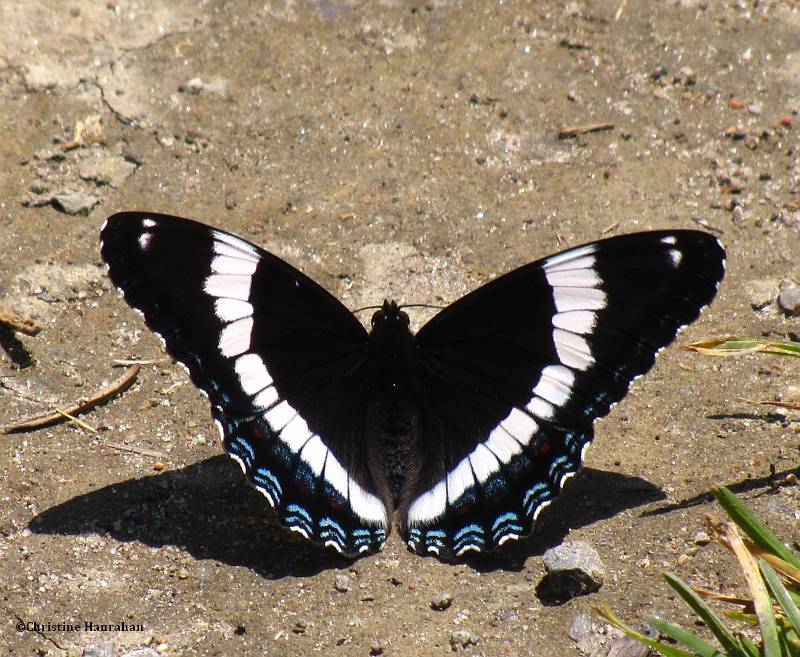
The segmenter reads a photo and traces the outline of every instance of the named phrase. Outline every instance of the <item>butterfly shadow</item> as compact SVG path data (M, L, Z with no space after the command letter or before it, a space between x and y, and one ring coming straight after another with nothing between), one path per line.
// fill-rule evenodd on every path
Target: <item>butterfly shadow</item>
M73 498L38 514L29 522L29 529L35 533L72 535L101 534L122 542L138 541L151 547L178 546L199 560L211 559L231 565L247 567L267 579L278 579L286 576L307 577L325 570L346 567L350 562L327 550L323 550L280 526L274 513L262 495L245 483L236 464L226 456L219 455L179 469L116 483Z
M778 493L787 476L800 474L800 466L779 471L775 470L764 476L755 478L750 477L734 482L729 482L724 484L730 491L740 496L750 493L755 493L755 497L774 494ZM714 497L710 490L705 490L695 495L664 506L644 511L641 516L645 517L663 515L676 511L713 503Z
M31 353L25 345L10 328L0 326L0 347L14 364L20 369L25 369L29 367L33 364L33 358Z
M467 553L462 562L480 572L500 570L522 570L527 559L533 556L541 556L547 549L561 544L571 531L614 516L626 510L665 499L665 494L655 485L640 477L589 468L584 468L567 485L559 498L543 512L533 533L526 539L505 544L501 550L486 554Z
M179 469L116 483L73 498L38 514L28 525L33 533L70 535L101 534L122 542L138 541L151 547L178 546L199 560L211 559L234 566L245 566L267 579L310 576L326 570L346 567L350 562L299 537L279 525L274 513L261 495L243 481L239 468L227 456L219 455ZM561 543L571 530L613 516L621 511L664 498L660 489L642 478L585 468L570 484L555 503L558 513L544 513L532 536L496 552L465 559L461 562L479 571L522 570L527 559Z

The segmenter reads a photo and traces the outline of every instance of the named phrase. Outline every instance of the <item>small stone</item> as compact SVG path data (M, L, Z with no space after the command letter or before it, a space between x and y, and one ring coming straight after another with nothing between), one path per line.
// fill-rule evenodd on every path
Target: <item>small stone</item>
M732 176L729 181L726 187L726 192L733 194L739 194L743 192L746 184L745 180L740 177Z
M606 657L647 657L651 654L650 649L647 645L630 637L627 636L615 639L605 646L602 654Z
M762 114L763 110L763 105L759 102L752 102L746 106L749 113L754 115L758 115Z
M33 91L51 89L59 85L62 81L60 72L57 68L43 64L28 64L22 72L25 85L28 90Z
M728 108L735 110L743 110L746 106L745 102L737 98L731 98L728 102Z
M370 645L370 655L375 656L384 654L384 646L378 639L372 641Z
M467 630L456 630L451 633L450 640L451 651L462 651L472 645L477 645L480 639L478 635Z
M653 80L658 80L667 75L668 71L667 67L663 65L658 65L651 71L650 76Z
M785 281L781 283L781 290L778 299L779 304L782 310L788 315L795 315L800 313L800 288L792 281Z
M178 90L183 93L190 95L197 95L204 89L204 82L200 77L196 77L190 79L179 85Z
M291 631L296 634L304 634L306 631L308 626L307 623L301 620L296 622L293 626Z
M696 84L696 76L693 70L689 67L682 67L672 81L676 83L685 86L691 86Z
M770 279L762 279L749 282L749 295L751 307L755 310L761 310L767 307L773 303L777 295L777 281Z
M89 644L84 647L82 657L115 657L116 651L113 642L106 642L95 644Z
M448 609L452 604L453 597L451 593L447 592L438 593L431 601L430 604L431 609L441 611Z
M737 225L741 224L744 218L744 210L740 205L736 205L732 211L732 219Z
M140 648L136 648L132 650L121 653L119 657L158 657L160 654L157 649L153 649L152 647L144 647ZM158 645L168 645L164 642Z
M79 175L82 179L93 182L99 185L109 185L112 187L119 187L136 169L136 165L122 158L113 156L104 156L95 158L88 158L81 163L79 169Z
M683 566L681 565L685 565L691 561L691 557L688 553L683 553L677 557L677 564Z
M350 579L347 574L341 573L336 576L334 585L335 589L339 592L344 593L348 591L350 587Z
M700 531L695 534L693 538L693 542L697 545L706 545L710 543L711 539L709 535L704 531Z
M594 655L601 648L604 638L602 625L593 619L590 615L583 612L578 612L573 617L568 630L568 636L574 641L579 652L585 655Z
M518 611L513 607L505 607L494 611L494 617L495 621L499 623L503 623L515 621L518 617Z
M197 95L204 91L223 96L227 94L229 84L229 80L222 78L216 78L205 82L201 77L196 77L188 80L181 84L178 88L179 92L189 95Z
M580 541L566 541L561 545L547 550L543 557L544 565L547 573L537 588L537 593L546 597L551 596L558 599L567 599L599 590L603 583L605 575L605 568L597 552L590 544Z
M94 206L100 202L100 199L90 194L81 191L73 190L64 190L54 196L52 200L55 207L69 215L88 214Z
M730 138L734 140L741 140L747 138L747 132L742 128L738 126L731 126L723 132L723 136Z

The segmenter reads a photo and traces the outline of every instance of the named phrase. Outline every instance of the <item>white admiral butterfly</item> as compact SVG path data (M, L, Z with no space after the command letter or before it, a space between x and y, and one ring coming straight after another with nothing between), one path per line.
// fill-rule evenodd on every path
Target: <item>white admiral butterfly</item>
M332 295L281 259L233 235L190 220L150 213L126 212L111 216L102 230L102 254L112 280L164 340L168 352L187 367L194 383L207 394L226 450L275 509L281 522L309 539L351 557L382 548L397 512L402 537L413 550L451 558L471 550L486 551L530 533L538 516L580 466L593 434L593 422L624 397L633 379L650 369L658 352L713 299L724 273L724 249L711 234L687 230L645 232L606 239L544 258L494 280L440 311L415 335L410 332L408 315L392 300L372 316L370 332Z

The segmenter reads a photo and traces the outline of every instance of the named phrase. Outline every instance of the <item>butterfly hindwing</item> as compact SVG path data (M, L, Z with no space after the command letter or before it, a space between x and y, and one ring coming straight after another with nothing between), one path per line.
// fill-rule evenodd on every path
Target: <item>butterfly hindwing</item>
M364 425L356 420L365 390L359 374L366 358L368 335L356 318L324 289L278 258L237 237L193 221L158 214L127 212L112 216L103 228L101 249L113 282L122 290L128 303L143 313L146 321L163 339L170 354L186 366L194 383L208 396L228 453L239 462L251 483L267 497L284 524L307 537L350 556L381 548L389 529L389 512L361 458L365 450Z
M441 311L415 336L422 361L426 406L422 411L421 471L405 505L402 533L412 549L448 558L472 550L491 550L506 541L530 533L539 512L557 496L566 480L578 470L593 435L593 422L624 397L632 381L652 367L656 354L713 299L724 272L724 251L715 237L695 231L658 231L617 237L581 247L532 263L493 281Z

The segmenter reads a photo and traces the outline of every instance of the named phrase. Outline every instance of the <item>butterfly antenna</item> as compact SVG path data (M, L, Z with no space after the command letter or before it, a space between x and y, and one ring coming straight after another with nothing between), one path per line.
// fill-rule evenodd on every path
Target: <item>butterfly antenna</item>
M382 305L371 305L373 306L368 306L356 309L352 311L353 314L368 310L378 309L382 308Z
M444 307L442 306L427 304L404 304L399 306L400 309L419 307L429 308L436 309L441 309ZM384 306L380 305L372 305L353 310L353 314L368 310L380 309Z
M445 307L443 306L428 304L404 304L399 306L400 309L418 307L436 309L441 309Z

